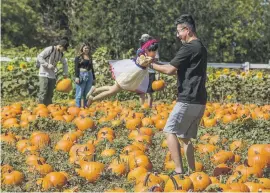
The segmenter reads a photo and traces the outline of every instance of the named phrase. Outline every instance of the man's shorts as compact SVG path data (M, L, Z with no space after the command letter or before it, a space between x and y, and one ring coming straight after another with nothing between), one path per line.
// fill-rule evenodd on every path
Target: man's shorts
M179 102L177 102L169 116L169 117L163 131L166 133L170 133L175 134L180 138L196 138L197 136L198 127L199 125L205 109L205 105L195 104L191 104Z

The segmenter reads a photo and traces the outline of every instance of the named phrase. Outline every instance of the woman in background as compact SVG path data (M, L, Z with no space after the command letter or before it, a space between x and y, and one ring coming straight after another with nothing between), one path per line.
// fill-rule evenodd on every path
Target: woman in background
M81 47L80 46L79 54L75 59L75 73L76 93L75 97L76 105L77 107L81 107L81 101L83 98L83 107L86 107L86 96L87 94L90 90L92 86L95 82L95 77L93 65L92 58L90 50L90 44L88 43L83 43Z

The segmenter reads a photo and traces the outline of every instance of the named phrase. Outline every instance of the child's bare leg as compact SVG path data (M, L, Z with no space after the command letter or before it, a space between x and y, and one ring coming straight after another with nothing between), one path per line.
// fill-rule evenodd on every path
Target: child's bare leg
M99 92L106 91L110 90L112 86L101 86L103 87L95 88L95 89L93 93L94 94L98 93Z
M106 97L108 97L114 95L120 91L122 90L120 86L117 83L112 86L106 87L106 91L105 89L104 92L102 92L93 98L93 102L94 101L100 100ZM101 86L100 90L102 88Z
M145 102L145 94L143 93L144 94L140 94L140 105L143 106Z
M148 100L148 104L150 108L152 108L153 98L153 97L152 93L147 93Z
M97 96L93 97L92 96L88 99L87 106L91 105L92 102L103 99L103 98L108 97L114 95L120 91L122 90L120 86L116 83L112 86L108 86L104 87L105 88L99 87L103 89L103 92L99 93ZM99 91L101 91L100 89Z

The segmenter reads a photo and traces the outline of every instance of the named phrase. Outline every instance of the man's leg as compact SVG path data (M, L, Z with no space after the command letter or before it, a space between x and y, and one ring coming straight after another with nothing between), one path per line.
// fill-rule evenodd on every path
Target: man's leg
M41 105L42 104L48 105L46 101L48 88L48 78L46 77L39 77L39 88L38 101Z
M168 147L171 154L171 156L175 164L175 172L178 173L184 173L183 165L182 161L182 157L180 151L180 144L176 135L171 133L166 133Z
M183 147L187 158L189 169L192 171L190 172L194 172L195 170L195 163L194 152L194 148L192 143L190 139L186 138L182 138L181 141L183 141Z
M178 173L184 173L182 158L180 151L180 144L178 140L178 135L181 135L182 131L185 133L186 127L186 125L182 123L184 119L184 116L186 112L188 105L188 104L177 102L175 105L168 118L165 126L163 130L166 134L168 147L171 154L171 156L175 164L175 172Z
M56 79L52 79L48 78L48 86L47 101L48 105L51 104L52 104L52 100L54 92L54 91L56 84Z

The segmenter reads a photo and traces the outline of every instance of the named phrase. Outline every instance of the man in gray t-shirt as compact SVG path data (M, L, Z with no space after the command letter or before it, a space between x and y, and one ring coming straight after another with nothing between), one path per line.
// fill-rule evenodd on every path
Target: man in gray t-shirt
M182 141L183 146L187 159L190 172L191 171L195 171L195 167L194 148L191 139L193 138L197 138L197 133L199 124L204 113L207 100L207 95L205 85L206 81L207 61L207 50L200 39L197 36L195 22L190 14L185 14L180 16L176 21L177 36L183 45L168 65L159 65L157 61L149 65L150 67L162 73L170 75L177 75L177 85L178 99L171 113L163 130L166 134L168 146L172 158L175 164L175 170L171 175L181 174L185 173L183 166L182 157L180 151L180 145L178 138Z
M63 56L63 52L66 51L69 45L68 41L65 39L59 41L59 43L55 46L46 47L37 57L37 65L39 68L39 86L40 88L38 96L38 103L47 105L52 104L53 93L56 85L56 81L57 63L60 61L63 65L64 74L64 78L66 78L68 74L68 67L66 59Z

